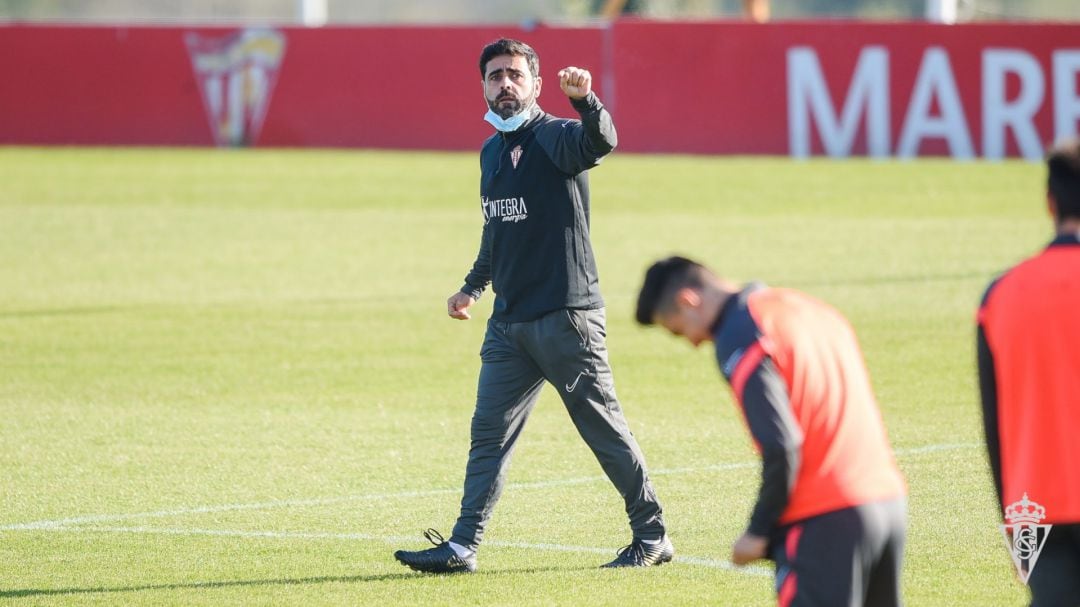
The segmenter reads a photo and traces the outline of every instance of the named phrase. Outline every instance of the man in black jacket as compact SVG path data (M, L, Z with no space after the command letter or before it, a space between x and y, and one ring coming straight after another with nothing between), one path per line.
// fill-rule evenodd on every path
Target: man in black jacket
M449 317L466 321L470 308L490 282L496 296L481 353L482 361L460 517L448 542L432 529L426 534L436 547L416 552L396 551L395 558L415 570L436 573L473 572L476 567L476 552L503 485L505 470L517 439L545 381L557 388L575 425L624 499L634 538L606 567L649 566L670 561L675 551L665 532L662 513L646 471L645 461L617 402L605 342L605 316L589 234L589 193L587 172L616 147L616 134L611 117L591 90L591 73L571 66L559 71L560 87L580 115L580 120L561 119L545 113L536 103L542 87L537 54L529 45L502 38L484 47L479 62L489 112L484 118L499 131L484 142L481 154L481 202L484 221L480 250L463 287L446 301Z

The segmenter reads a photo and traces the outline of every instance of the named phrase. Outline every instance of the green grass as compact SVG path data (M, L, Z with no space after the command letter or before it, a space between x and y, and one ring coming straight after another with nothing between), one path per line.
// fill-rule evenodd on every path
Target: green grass
M773 601L770 578L685 562L641 572L598 571L607 554L522 547L540 542L613 551L629 539L620 501L549 388L524 432L481 557L482 575L447 578L413 575L390 558L395 547L421 547L423 527L451 530L460 494L487 298L471 323L449 322L443 304L471 264L480 237L476 155L373 152L41 149L0 148L0 602L16 605L91 604L393 604L609 605L637 603L763 605ZM620 398L646 455L680 555L724 561L752 503L758 476L746 431L709 354L632 323L632 302L645 266L675 251L701 258L732 278L800 288L828 300L849 316L860 335L889 431L910 486L910 527L903 588L909 605L1021 605L1027 600L1002 543L982 448L973 362L973 310L992 275L1040 247L1049 236L1037 164L928 161L898 163L616 155L593 173L593 236L609 311L609 342ZM121 515L32 529L12 525L96 515ZM190 512L191 508L261 503L251 508ZM939 451L911 451L928 445L952 445Z

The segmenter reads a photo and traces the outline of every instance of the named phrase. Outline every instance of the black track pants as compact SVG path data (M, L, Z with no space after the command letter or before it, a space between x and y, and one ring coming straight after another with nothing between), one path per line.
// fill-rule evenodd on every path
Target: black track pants
M617 400L607 355L604 309L580 310L562 309L529 322L507 323L489 320L483 348L476 407L471 425L471 445L464 484L461 513L453 531L452 542L475 549L481 542L484 529L501 494L506 469L517 440L545 381L556 387L577 430L593 452L604 471L623 498L635 539L657 539L665 534L661 508L648 477L644 456L631 432Z

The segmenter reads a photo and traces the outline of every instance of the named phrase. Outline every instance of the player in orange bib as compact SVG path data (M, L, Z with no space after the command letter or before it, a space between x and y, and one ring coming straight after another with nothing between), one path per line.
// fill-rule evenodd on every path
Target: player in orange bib
M978 312L977 353L987 447L998 498L1003 511L1011 505L1026 499L1041 506L1044 518L1035 522L1052 525L1027 580L1035 606L1080 605L1080 476L1074 468L1080 460L1080 318L1080 141L1072 140L1057 145L1048 157L1048 206L1055 223L1056 237L1043 251L1009 270L989 286Z
M637 320L644 325L658 324L695 345L712 340L722 372L730 384L762 460L762 484L746 530L733 547L732 561L741 565L762 557L775 561L778 605L858 605L891 606L900 604L900 572L906 533L906 486L890 447L853 328L837 310L801 292L752 284L743 288L722 279L698 263L679 256L659 261L648 270L638 299Z

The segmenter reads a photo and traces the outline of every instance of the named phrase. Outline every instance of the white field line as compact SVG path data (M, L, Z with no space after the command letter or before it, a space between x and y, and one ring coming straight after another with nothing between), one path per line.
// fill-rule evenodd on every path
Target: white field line
M156 534L170 535L284 539L323 539L372 541L394 544L415 542L416 537L386 536L352 533L325 533L180 528L81 526L70 527L53 526L44 530L60 532ZM613 549L558 544L513 542L490 540L485 542L485 546L508 548L608 555L614 555ZM771 577L773 573L769 568L757 566L738 567L729 562L710 558L676 555L674 563L728 570L748 575Z
M307 499L285 500L192 507L148 512L81 516L62 519L37 521L0 526L0 531L31 530L44 530L60 527L70 530L73 526L144 519L165 518L176 516L234 511L306 506L316 506L355 501L371 501L453 494L460 494L461 488L420 490ZM650 476L659 476L753 468L761 464L757 461L650 470ZM557 480L506 484L504 490L539 489L607 481L606 476L591 476ZM894 452L899 457L946 451L970 449L983 446L979 443L945 443L905 449L899 449Z

